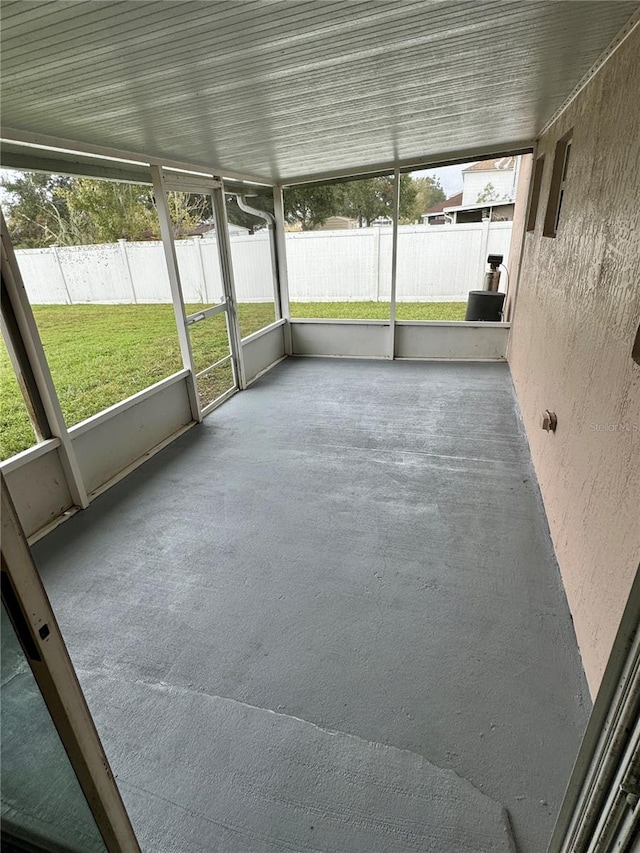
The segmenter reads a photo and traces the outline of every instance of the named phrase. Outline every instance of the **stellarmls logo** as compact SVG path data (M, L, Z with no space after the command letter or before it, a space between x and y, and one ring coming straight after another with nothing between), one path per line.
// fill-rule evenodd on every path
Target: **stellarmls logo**
M615 423L590 423L590 429L595 432L616 432L635 433L640 431L640 426L638 423L624 422L619 422Z

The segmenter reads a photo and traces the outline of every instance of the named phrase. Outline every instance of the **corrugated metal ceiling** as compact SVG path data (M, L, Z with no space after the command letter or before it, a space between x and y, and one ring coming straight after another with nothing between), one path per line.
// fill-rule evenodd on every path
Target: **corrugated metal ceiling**
M454 152L510 150L531 142L628 19L638 10L638 2L558 2L554 0L447 0L440 2L385 0L245 0L172 0L83 0L79 2L31 0L3 2L2 63L2 120L5 127L197 165L220 172L238 172L285 182L294 178L421 161Z

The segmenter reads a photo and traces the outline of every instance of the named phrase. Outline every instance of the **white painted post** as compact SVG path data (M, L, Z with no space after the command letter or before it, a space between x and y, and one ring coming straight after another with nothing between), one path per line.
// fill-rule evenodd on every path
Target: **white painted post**
M47 424L40 424L51 436L59 438L60 444L58 451L71 496L75 505L85 509L89 504L89 500L75 452L71 441L28 297L24 286L3 216L0 210L0 220L2 235L1 272L5 294L3 298L8 299L16 326L15 332L20 338L20 343L29 365L33 381L30 393L36 393L38 398L32 401L32 410L43 414Z
M168 207L162 167L152 164L150 168L152 177L156 207L158 212L164 251L171 291L178 336L183 365L190 373L188 384L189 397L192 416L198 422L202 421L202 413L195 375L195 369L189 336L186 323L186 314L173 235L173 228Z
M73 304L70 293L67 283L62 264L61 259L57 250L59 248L55 245L52 245L50 248L57 263L62 280L66 295L68 304Z
M391 286L390 311L390 351L389 358L393 360L395 356L395 334L396 312L396 292L397 270L398 227L400 204L400 173L397 168L394 172L394 195L393 218L392 245Z
M118 242L125 269L127 274L127 278L132 292L133 304L137 304L137 299L135 291L134 283L129 262L126 246L127 240L123 238L118 240Z
M278 253L276 239L276 233L275 218L268 222L267 230L269 241L269 249L271 265L273 290L275 313L275 320L282 320L282 307L280 297L279 272L278 265Z
M227 322L231 352L236 368L237 383L240 390L244 390L246 386L246 381L240 331L239 326L231 250L224 191L223 183L212 190L213 208L218 246L218 253L223 285L227 307Z
M479 263L478 282L476 289L482 289L484 280L484 276L487 262L490 225L490 218L482 220L481 246Z
M287 355L292 355L292 340L290 320L291 319L290 308L287 259L283 190L282 186L275 186L273 190L275 221L275 238L277 254L279 297L281 316L286 322L284 326L284 339L285 351Z
M376 284L375 289L377 302L381 302L381 228L377 225L374 229L374 251L376 259Z

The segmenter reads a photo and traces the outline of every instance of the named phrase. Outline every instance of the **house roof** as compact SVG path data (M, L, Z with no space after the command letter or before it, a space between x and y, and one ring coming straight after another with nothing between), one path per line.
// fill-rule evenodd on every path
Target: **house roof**
M512 156L504 157L491 159L478 162L462 170L464 172L491 171L507 171L515 169L516 158Z
M460 205L464 194L460 192L434 205L426 211L423 215L431 215L441 213L446 207Z
M540 131L570 96L638 8L637 0L559 3L510 0L427 2L423 0L316 2L309 0L233 0L165 2L161 0L94 0L80 3L73 0L5 0L2 7L2 136L15 141L76 151L119 158L145 163L153 162L268 183L290 183L387 169L475 159L529 149ZM487 49L499 35L499 50Z
M514 205L514 201L507 199L505 200L497 200L488 202L463 205L458 205L445 208L446 213L471 210L490 209L497 207L505 207Z

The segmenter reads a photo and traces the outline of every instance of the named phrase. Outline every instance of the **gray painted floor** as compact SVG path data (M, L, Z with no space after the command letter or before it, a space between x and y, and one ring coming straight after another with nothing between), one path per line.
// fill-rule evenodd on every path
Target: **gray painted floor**
M509 820L504 808L450 770L437 768L415 753L365 741L352 735L327 731L305 721L197 691L166 684L132 683L100 675L90 678L86 690L102 730L124 732L111 744L110 759L121 770L119 781L133 822L145 851L183 851L187 853L246 853L252 851L305 851L372 853L513 853ZM153 762L139 745L154 745ZM133 732L130 719L137 719Z
M270 711L353 736L379 756L372 780L384 778L382 744L416 754L406 758L403 786L417 757L459 774L508 811L520 852L544 851L588 714L587 689L506 365L289 359L238 396L37 545L36 558L107 749L139 828L154 823L159 802L186 804L166 850L194 850L203 815L220 817L216 765L209 776L191 755L236 755L238 715L247 704L264 720L264 742L256 721L247 760L272 744ZM232 849L394 850L347 834L341 841L298 848L294 829L285 847L258 842ZM229 716L229 734L217 723L213 736L196 707L203 697L219 697ZM305 739L296 728L296 744L318 764L326 737ZM246 815L247 838L269 834L270 811L265 808L261 828L249 806ZM157 785L150 796L133 787L141 771ZM374 781L358 808L380 808ZM301 802L312 803L309 790L300 790ZM242 814L230 823L242 827Z

